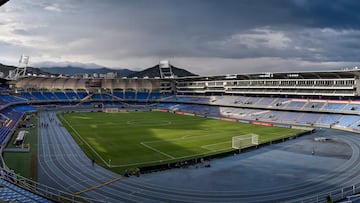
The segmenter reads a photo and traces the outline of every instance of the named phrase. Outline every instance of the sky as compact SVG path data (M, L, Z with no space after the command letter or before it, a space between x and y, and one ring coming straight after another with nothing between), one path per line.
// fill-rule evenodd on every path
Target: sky
M183 68L200 75L217 75L262 72L314 71L350 68L360 65L360 1L356 0L101 0L11 0L0 8L0 63L17 66L21 53L30 56L29 66L82 65L89 67L104 66L115 68L128 68L134 70L141 70L157 64L161 60L169 60L172 65Z

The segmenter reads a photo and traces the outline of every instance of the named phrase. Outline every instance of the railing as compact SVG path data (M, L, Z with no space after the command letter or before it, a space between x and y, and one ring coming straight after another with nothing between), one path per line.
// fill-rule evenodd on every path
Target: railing
M360 183L344 187L327 192L324 192L309 196L303 198L295 199L290 201L286 201L286 202L297 203L311 203L326 202L327 198L331 198L332 201L335 202L345 199L346 197L360 193Z
M77 203L91 202L96 203L104 203L108 201L104 200L100 200L88 198L59 190L39 183L29 179L16 174L12 171L1 168L0 171L0 177L1 179L6 181L19 187L29 191L40 196L47 198L56 202Z

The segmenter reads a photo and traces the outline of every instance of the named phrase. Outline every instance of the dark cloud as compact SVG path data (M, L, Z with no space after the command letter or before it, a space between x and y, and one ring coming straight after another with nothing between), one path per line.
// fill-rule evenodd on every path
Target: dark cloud
M312 1L308 0L301 1L294 1L294 5L292 8L292 15L297 19L303 19L299 22L305 26L325 28L348 29L360 29L359 19L360 21L360 13L358 12L360 8L360 1L352 0L335 0L331 1L325 0L316 0Z
M294 59L298 65L292 63L292 67L305 67L303 61L325 64L329 62L352 62L360 61L359 41L360 33L360 1L354 0L225 0L218 1L208 0L135 0L106 0L102 1L92 0L58 0L50 2L44 0L34 1L12 0L0 9L9 9L13 5L12 22L0 14L0 28L10 29L7 36L0 32L0 41L6 41L9 50L17 50L22 54L21 45L24 50L31 50L29 54L38 56L38 60L78 60L82 62L94 61L107 62L112 66L122 66L113 63L121 63L127 60L136 63L136 57L141 61L166 58L196 59L200 60L223 59L231 62L231 68L235 67L235 60L248 60L254 64L252 59L263 58L272 58L283 61ZM271 60L274 68L279 64ZM209 64L204 60L204 66Z

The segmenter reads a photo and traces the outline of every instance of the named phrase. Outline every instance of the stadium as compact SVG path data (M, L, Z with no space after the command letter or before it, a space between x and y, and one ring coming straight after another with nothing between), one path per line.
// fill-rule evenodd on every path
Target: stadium
M0 0L0 5L7 4L0 14L0 48L1 52L0 77L0 202L92 202L96 203L115 202L172 202L176 203L255 202L360 202L360 70L354 65L358 63L359 33L358 2L288 1L203 1L199 2L139 1L18 1ZM118 66L138 68L157 63L158 57L174 59L181 66L193 65L192 70L202 70L203 74L199 76L173 66L166 60L144 71L132 71ZM12 64L18 52L29 52L34 58L36 68L28 67L29 56L22 55L17 67L2 64ZM101 73L76 73L77 65L90 69L101 67ZM66 69L74 72L49 73L45 70ZM113 72L103 72L110 69L97 64L107 64ZM310 71L289 71L297 68ZM341 70L334 67L354 67Z
M76 78L20 76L14 80L3 80L0 98L1 104L1 138L2 164L0 198L4 201L39 202L325 202L328 197L335 201L343 200L359 192L359 166L360 132L359 69L334 71L304 72L274 72L204 77L200 76L182 77L174 76L171 66L163 61L159 66L159 78L116 78L112 79ZM19 162L28 162L27 166L16 167Z

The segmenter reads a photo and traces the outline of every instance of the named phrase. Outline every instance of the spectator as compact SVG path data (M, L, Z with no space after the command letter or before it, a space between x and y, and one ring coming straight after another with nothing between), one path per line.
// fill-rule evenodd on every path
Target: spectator
M333 202L330 196L327 196L326 199L326 203L333 203Z
M140 170L137 166L136 171L136 176L139 177L140 175Z
M125 177L129 177L129 173L128 169L125 169L124 174Z

